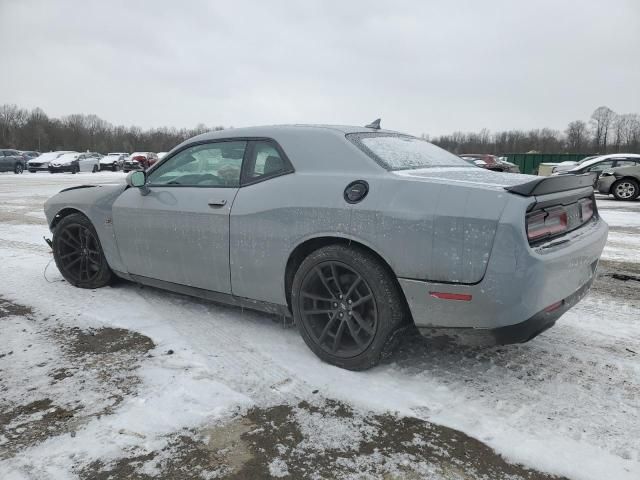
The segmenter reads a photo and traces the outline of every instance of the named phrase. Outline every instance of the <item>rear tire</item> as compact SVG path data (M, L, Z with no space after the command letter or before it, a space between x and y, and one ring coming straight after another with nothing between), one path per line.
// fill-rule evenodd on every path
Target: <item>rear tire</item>
M616 181L611 187L611 192L616 200L625 201L630 201L636 199L640 194L640 184L635 180L631 178L624 178Z
M291 302L294 319L307 346L323 361L350 370L363 370L373 367L385 356L390 355L401 332L408 324L404 299L392 273L371 253L359 247L335 244L318 249L305 258L295 274L292 285Z
M14 173L17 174L22 174L24 171L24 167L21 163L17 163L14 168Z
M61 219L54 231L52 244L55 263L65 280L76 287L90 289L98 288L108 285L111 281L113 275L105 257L95 229L87 217L81 214L71 214Z
M99 167L96 165L94 165L92 169L92 173L97 173L99 171Z

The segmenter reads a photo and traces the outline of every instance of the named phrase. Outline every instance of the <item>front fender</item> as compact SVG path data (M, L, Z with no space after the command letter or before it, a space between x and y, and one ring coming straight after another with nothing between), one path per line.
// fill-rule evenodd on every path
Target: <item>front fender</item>
M54 232L57 222L66 215L78 212L86 216L92 223L96 231L107 261L112 270L127 272L120 258L112 223L112 207L114 202L127 187L123 184L118 185L84 186L77 188L66 189L48 199L45 203L44 209L50 231Z

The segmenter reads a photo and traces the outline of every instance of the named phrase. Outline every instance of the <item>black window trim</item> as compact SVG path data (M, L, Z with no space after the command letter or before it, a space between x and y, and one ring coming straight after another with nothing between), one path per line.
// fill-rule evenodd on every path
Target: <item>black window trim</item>
M224 138L195 141L185 145L178 150L167 155L155 164L145 172L146 180L145 186L150 187L193 188L240 188L262 182L280 176L292 173L295 171L290 161L276 140L269 137L227 137ZM148 183L148 177L156 169L169 160L185 150L196 146L226 142L240 142L242 141L247 142L242 160L240 177L238 186L206 185L178 185L158 184ZM264 141L272 143L285 163L287 167L284 171L271 175L258 178L248 182L244 181L246 175L245 170L249 158L249 154L253 153L253 147L255 141Z

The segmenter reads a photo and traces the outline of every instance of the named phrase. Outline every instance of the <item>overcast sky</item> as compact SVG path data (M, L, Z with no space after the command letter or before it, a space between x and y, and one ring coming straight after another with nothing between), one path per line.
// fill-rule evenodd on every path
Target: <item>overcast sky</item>
M619 113L640 112L640 0L466 1L228 1L157 0L153 1L58 1L0 0L0 103L15 103L24 107L41 107L51 116L92 112L113 123L146 127L164 126L192 127L201 121L207 125L241 126L284 123L333 123L362 125L381 116L383 127L414 133L440 134L464 130L552 127L562 129L573 119L587 119L598 105L607 105Z

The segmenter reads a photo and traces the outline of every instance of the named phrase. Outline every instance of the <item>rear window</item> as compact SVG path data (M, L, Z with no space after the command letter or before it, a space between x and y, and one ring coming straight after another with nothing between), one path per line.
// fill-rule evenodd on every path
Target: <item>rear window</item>
M424 140L414 137L404 135L380 133L347 134L348 139L379 164L388 170L399 170L435 167L463 167L474 168L468 162Z

